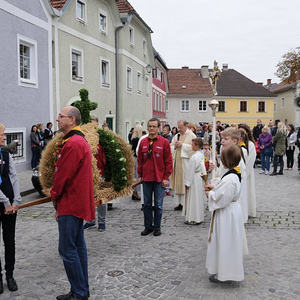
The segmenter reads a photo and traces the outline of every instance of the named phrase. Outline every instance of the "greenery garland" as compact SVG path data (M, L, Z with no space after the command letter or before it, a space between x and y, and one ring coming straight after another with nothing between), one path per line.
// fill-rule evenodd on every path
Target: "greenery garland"
M122 153L120 144L116 140L114 136L107 131L102 129L98 129L99 138L99 142L103 149L106 156L105 173L105 181L109 181L112 182L115 191L119 192L127 186L127 178L126 163L126 159Z

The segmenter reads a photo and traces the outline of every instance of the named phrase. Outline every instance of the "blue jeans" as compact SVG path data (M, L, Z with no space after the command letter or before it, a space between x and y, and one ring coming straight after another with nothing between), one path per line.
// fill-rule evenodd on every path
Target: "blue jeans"
M161 182L143 182L144 204L144 210L143 208L144 216L144 224L145 228L150 228L154 227L154 229L160 229L161 225L162 212L163 204L164 193L165 191L163 187ZM153 217L152 200L152 195L154 191L154 215ZM153 218L154 220L154 226L153 223Z
M63 260L64 265L67 276L69 281L71 285L71 292L79 296L86 296L89 290L88 279L88 272L87 251L84 236L83 224L83 220L74 216L68 215L58 217L59 243L59 253Z
M270 164L271 154L273 153L269 152L265 153L266 152L261 150L260 154L261 160L261 168L263 171L268 170L266 171L270 171Z

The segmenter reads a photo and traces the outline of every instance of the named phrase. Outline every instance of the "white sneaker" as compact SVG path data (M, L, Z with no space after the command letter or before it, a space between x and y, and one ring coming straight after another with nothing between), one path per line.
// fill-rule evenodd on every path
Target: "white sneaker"
M260 170L259 173L260 174L264 174L266 172L264 170Z
M269 175L269 171L265 170L265 175Z

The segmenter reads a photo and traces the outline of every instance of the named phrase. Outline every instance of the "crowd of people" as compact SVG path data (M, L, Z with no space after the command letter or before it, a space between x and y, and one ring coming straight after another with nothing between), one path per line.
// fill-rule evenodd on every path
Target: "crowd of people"
M256 203L254 165L259 152L261 163L261 173L269 174L271 160L273 164L273 171L270 175L283 174L283 156L287 155L287 170L293 169L295 147L300 145L300 129L297 134L294 126L289 124L287 130L282 122L270 122L269 126L264 126L259 119L252 131L247 124L224 126L218 121L214 134L212 124L191 124L183 120L178 121L177 126L172 128L168 125L160 126L160 121L154 117L147 122L147 132L139 125L132 129L128 137L135 159L135 174L138 182L143 183L132 193L132 200L139 200L143 201L144 228L140 235L145 236L152 234L159 237L162 233L161 226L164 196L173 194L174 210L181 211L185 225L198 225L204 222L205 211L209 210L211 217L208 235L206 263L210 281L216 283L231 281L242 281L244 277L243 256L248 253L246 235L244 224L252 217L256 217ZM57 119L59 129L64 135L63 140L55 167L51 197L55 207L58 224L59 242L59 250L71 288L69 293L57 296L57 300L89 299L89 291L87 253L83 230L96 224L93 190L92 159L91 150L80 127L81 115L77 108L69 106L61 109ZM15 260L15 226L18 207L21 200L19 186L12 158L5 148L5 127L0 123L0 222L2 227L5 251L5 268L8 290L15 291L19 288L13 276ZM32 169L38 165L42 149L53 136L52 123L48 123L45 131L42 124L33 125L30 137L32 152ZM106 205L101 205L97 208L99 232L105 230ZM211 152L213 134L216 135L217 153L214 161ZM2 270L0 262L0 293L3 292ZM99 126L97 117L91 119Z

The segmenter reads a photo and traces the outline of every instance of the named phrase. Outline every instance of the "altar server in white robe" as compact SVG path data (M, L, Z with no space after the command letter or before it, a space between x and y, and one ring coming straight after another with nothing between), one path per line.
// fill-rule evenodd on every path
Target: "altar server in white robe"
M190 158L187 170L184 175L184 181L186 192L182 215L185 216L185 224L191 225L195 225L199 224L204 221L204 208L206 197L204 189L204 179L207 179L207 176L204 159L204 155L202 151L203 147L203 142L201 138L194 138L192 141L192 150L196 152Z
M205 186L209 200L209 210L212 214L208 243L206 262L206 267L209 274L213 274L209 278L210 281L217 283L221 281L240 281L244 280L243 255L248 253L247 247L243 219L242 210L239 201L241 186L241 178L238 166L241 159L241 151L239 147L235 145L231 145L222 151L221 155L221 159L224 166L228 171L223 176L220 182L214 186L210 184Z
M256 217L256 197L255 180L254 165L256 158L256 152L255 143L250 127L246 124L239 124L239 128L243 130L244 130L247 135L249 140L248 145L249 153L247 167L246 165L247 171L247 183L248 193L247 197L248 201L248 216L251 217Z
M244 157L241 157L240 161L238 165L241 173L241 190L240 197L239 201L242 207L243 211L243 219L246 224L248 217L248 213L247 190L247 179L246 166L247 150L242 147L240 147ZM240 132L235 127L230 127L225 129L222 133L221 148L220 150L221 152L228 147L234 145L238 145L240 138ZM216 177L212 180L212 184L216 184L220 181L222 177L228 170L223 166L222 161L216 171Z

